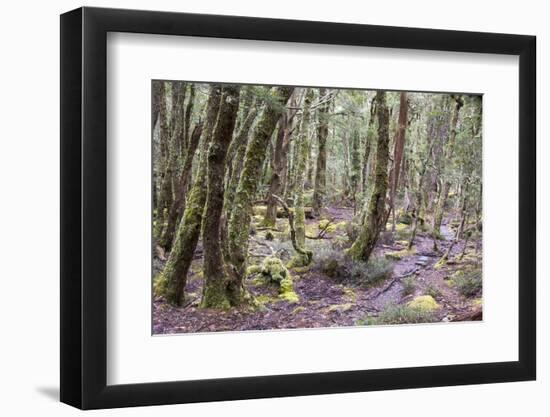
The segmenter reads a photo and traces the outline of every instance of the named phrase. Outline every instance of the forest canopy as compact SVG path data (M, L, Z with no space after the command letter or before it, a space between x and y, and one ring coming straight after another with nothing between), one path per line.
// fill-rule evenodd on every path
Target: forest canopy
M469 94L202 83L154 80L152 87L153 190L153 333L247 330L480 320L482 316L482 96Z

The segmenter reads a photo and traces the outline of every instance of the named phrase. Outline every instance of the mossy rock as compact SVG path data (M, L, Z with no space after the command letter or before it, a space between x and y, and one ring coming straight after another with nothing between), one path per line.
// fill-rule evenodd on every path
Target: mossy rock
M265 276L269 277L271 281L279 283L285 279L291 277L287 269L279 258L271 256L264 259L261 268L261 273Z
M279 293L279 298L283 300L287 301L291 303L295 303L299 302L299 297L294 291L292 279L289 277L284 279L280 282Z
M428 295L422 295L415 298L407 304L409 308L410 307L425 312L431 312L436 310L440 308L440 306L432 296Z

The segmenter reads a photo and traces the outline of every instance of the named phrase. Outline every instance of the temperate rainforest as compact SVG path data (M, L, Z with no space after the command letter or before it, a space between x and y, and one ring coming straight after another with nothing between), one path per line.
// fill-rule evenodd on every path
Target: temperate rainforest
M482 320L482 96L462 93L433 93L382 90L204 83L152 80L152 102L152 318L153 334L391 325Z

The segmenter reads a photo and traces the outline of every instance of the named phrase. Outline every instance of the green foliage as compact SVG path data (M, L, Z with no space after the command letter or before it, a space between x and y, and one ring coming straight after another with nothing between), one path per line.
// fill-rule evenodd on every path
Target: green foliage
M416 277L414 276L411 276L407 277L402 280L403 286L403 294L405 295L409 295L413 293L415 291L416 287Z
M407 304L407 306L416 309L428 312L431 312L440 308L440 305L436 302L434 298L429 295L422 295L415 298Z
M435 285L431 284L429 284L426 288L426 293L435 299L441 297L441 292Z
M368 262L354 260L342 251L329 248L325 248L317 251L315 257L322 272L339 282L367 286L373 285L391 276L393 269L393 263L381 257L371 257Z
M452 277L452 281L455 287L463 296L468 297L472 297L477 296L481 293L482 287L482 277L480 268L467 271L459 271L455 273Z
M437 318L433 312L409 305L402 305L390 304L384 308L377 318L372 318L370 323L364 323L367 324L375 324L379 325L386 324L404 324L427 323L436 322Z

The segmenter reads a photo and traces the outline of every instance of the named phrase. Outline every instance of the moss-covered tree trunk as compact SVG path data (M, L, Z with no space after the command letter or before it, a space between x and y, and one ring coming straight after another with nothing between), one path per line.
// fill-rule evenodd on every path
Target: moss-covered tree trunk
M357 196L358 188L360 184L361 172L361 162L359 150L360 144L360 138L359 131L355 127L351 137L352 141L351 146L351 164L350 187L351 196L354 212L355 215L357 208L357 202L356 200Z
M164 169L161 186L157 202L157 216L154 231L155 239L159 242L166 226L168 214L173 202L173 189L177 176L177 168L178 158L180 154L179 150L183 131L181 116L183 109L183 101L185 97L185 83L172 83L172 106L171 110L169 131L170 139Z
M179 305L183 302L188 270L193 259L193 255L199 239L206 196L205 189L206 185L207 151L219 109L221 94L221 86L212 84L210 87L207 105L207 115L204 128L201 137L201 147L199 167L197 174L190 191L182 218L179 224L173 246L166 264L162 272L155 282L155 294L164 296L168 302Z
M287 155L290 143L290 120L292 116L289 112L285 112L281 116L278 123L278 128L274 146L274 151L271 160L271 174L266 199L266 212L262 224L267 227L274 227L276 223L277 206L277 202L273 196L281 193L287 161Z
M190 145L191 123L191 117L194 109L195 99L195 83L191 83L189 89L189 98L185 109L183 129L183 145L181 149L188 151Z
M317 113L318 117L317 138L318 144L318 148L313 197L313 208L315 216L319 216L324 203L324 199L326 195L326 166L327 156L326 143L328 135L328 120L330 103L327 101L320 105ZM319 95L321 99L327 95L327 89L321 88L319 91Z
M363 159L362 186L362 191L364 195L366 194L368 183L370 168L370 163L369 161L371 153L374 133L374 126L375 122L376 110L375 97L371 100L370 109L370 114L367 129Z
M401 165L403 157L406 135L408 112L408 107L407 92L401 92L400 97L400 104L397 133L394 146L393 159L394 161L393 166L390 172L390 179L389 206L388 215L393 212L392 223L392 232L395 232L396 221L395 220L395 198L400 175Z
M359 260L368 261L378 239L379 234L384 225L385 217L385 203L387 188L387 168L389 157L389 112L386 102L386 93L383 91L377 91L376 96L378 124L378 131L375 174L375 182L373 192L370 201L367 216L358 236L348 252L354 259Z
M230 287L231 296L234 303L239 304L245 301L245 293L242 283L245 275L248 247L248 242L250 223L251 205L256 193L259 178L268 143L276 126L278 120L285 109L286 104L293 91L293 87L275 87L272 92L273 98L265 104L260 118L254 130L247 146L242 173L240 177L228 226L228 242L232 267L232 281Z
M257 107L251 107L243 121L237 134L231 143L227 154L226 173L226 185L224 201L224 213L229 217L234 198L238 184L243 164L248 140L251 129L258 112Z
M191 176L191 171L195 152L198 146L202 131L202 123L195 126L188 144L185 157L180 175L176 184L174 184L174 200L168 212L166 221L166 225L157 244L168 252L171 248L178 221L185 206L186 193Z
M305 96L298 136L296 140L295 178L294 210L296 238L297 243L301 248L305 248L305 222L304 199L304 189L306 178L306 168L309 155L309 139L310 109L313 96L313 89L307 89ZM294 259L293 264L298 265L308 264L309 260L301 258L299 253L300 260Z
M204 284L201 302L201 308L228 308L232 304L227 290L228 278L225 269L220 238L221 217L223 209L224 187L224 176L226 155L232 138L239 106L239 99L240 87L235 85L223 86L220 109L208 153L207 174L207 189L202 230L204 254L203 259Z

